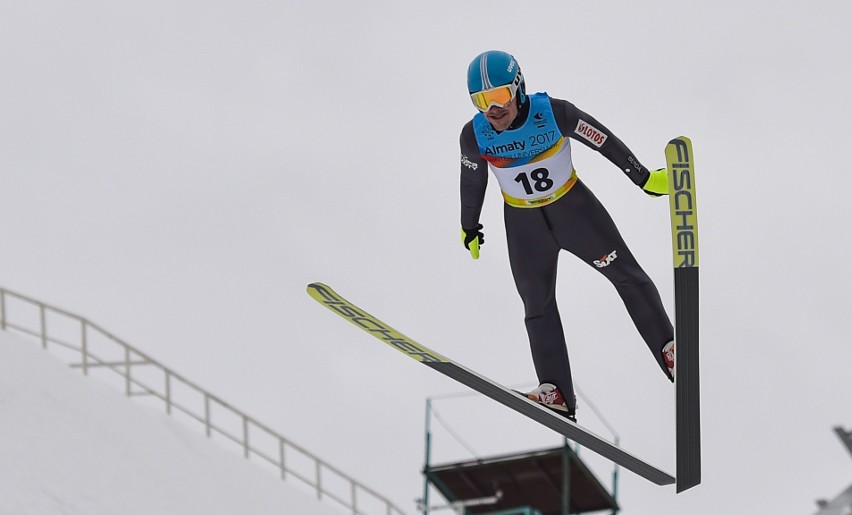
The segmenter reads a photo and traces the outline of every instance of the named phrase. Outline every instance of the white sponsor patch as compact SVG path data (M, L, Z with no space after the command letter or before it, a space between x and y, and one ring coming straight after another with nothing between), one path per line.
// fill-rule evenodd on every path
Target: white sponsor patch
M597 147L600 148L607 139L607 135L604 134L599 130L588 123L581 119L579 122L574 132Z
M463 155L461 155L461 163L468 168L473 170L477 170L478 166L478 164L471 161L467 156Z
M617 249L606 255L602 256L599 260L594 260L593 262L595 266L599 268L603 268L609 266L617 257Z

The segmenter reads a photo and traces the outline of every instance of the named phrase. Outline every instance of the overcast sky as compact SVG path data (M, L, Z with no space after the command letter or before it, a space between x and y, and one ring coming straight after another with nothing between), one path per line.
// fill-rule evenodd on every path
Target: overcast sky
M692 137L696 156L701 244L701 334L704 483L681 496L624 472L618 490L624 514L812 513L816 497L833 497L852 481L849 457L830 428L852 425L848 299L851 284L846 143L852 135L850 2L817 2L589 2L353 2L231 1L76 2L0 0L0 236L0 284L87 317L408 508L422 492L424 400L431 396L465 392L463 387L392 351L330 314L305 294L307 283L320 280L412 338L506 385L531 385L535 380L518 298L507 263L500 194L492 178L482 218L487 241L477 262L458 243L458 133L474 113L465 89L466 66L477 53L494 47L514 53L524 70L528 88L571 101L613 130L650 169L663 166L665 142L679 134ZM557 290L576 383L617 429L624 447L667 471L674 472L674 394L633 327L614 289L590 267L564 253ZM577 172L608 208L671 311L672 270L666 201L647 197L604 158L575 143ZM437 400L442 419L480 456L560 445L556 435L481 398ZM436 463L472 457L438 424L434 424ZM606 435L581 402L580 422ZM605 480L611 468L584 455Z

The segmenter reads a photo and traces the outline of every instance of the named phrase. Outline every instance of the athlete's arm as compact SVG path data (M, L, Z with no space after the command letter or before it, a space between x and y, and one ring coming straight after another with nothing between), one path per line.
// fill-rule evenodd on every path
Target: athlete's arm
M643 166L624 143L602 124L592 117L565 100L551 98L551 103L557 123L563 135L568 136L584 144L591 149L599 152L620 169L637 185L641 187L649 180L649 170Z
M480 156L474 133L472 121L464 126L460 136L460 171L461 221L462 228L469 229L475 228L478 224L483 204L488 178L487 162Z

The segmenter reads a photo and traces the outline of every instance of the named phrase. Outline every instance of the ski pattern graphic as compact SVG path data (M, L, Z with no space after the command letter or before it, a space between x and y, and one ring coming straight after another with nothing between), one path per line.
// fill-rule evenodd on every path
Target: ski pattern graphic
M669 179L669 193L674 271L675 337L676 439L677 456L676 461L677 493L681 492L699 484L701 479L700 409L699 394L699 337L698 283L699 257L696 189L692 143L687 137L679 137L670 141L665 150Z
M530 418L646 479L658 485L667 485L676 483L674 477L630 454L604 439L518 393L499 384L437 353L397 331L343 298L328 286L321 283L308 284L307 291L310 296L330 310L383 342L415 360Z

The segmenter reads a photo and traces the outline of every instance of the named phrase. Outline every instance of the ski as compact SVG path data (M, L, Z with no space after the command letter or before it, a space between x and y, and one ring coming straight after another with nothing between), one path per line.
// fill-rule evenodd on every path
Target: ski
M691 140L681 136L670 141L665 151L669 177L669 192L674 268L675 346L676 432L676 489L679 493L701 483L700 405L699 398L699 316L698 301L699 271L699 256L695 173Z
M533 420L648 480L658 485L667 485L675 483L674 477L637 458L604 439L518 393L495 382L435 352L394 329L343 298L328 286L321 283L308 284L307 291L310 296L333 312L404 354Z

